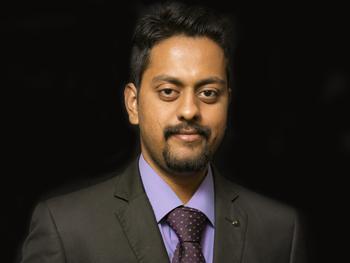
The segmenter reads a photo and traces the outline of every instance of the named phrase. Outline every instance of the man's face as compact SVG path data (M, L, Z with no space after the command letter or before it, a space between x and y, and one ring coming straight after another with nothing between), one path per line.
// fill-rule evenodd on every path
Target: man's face
M160 42L151 49L149 64L143 75L141 84L138 90L139 94L135 97L136 89L131 83L126 87L125 98L130 120L133 124L139 124L141 140L141 149L145 159L161 169L175 173L187 173L203 170L222 140L225 131L230 92L227 85L226 68L226 62L222 48L209 38L203 37L174 36Z

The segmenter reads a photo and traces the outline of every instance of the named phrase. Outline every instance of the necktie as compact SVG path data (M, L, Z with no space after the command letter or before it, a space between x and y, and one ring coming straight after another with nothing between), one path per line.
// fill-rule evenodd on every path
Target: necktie
M174 230L177 235L179 239L172 261L172 263L185 263L189 262L194 263L204 263L205 261L201 248L200 241L205 225L206 227L207 219L203 213L196 209L182 206L180 206L169 213L166 220L170 227Z

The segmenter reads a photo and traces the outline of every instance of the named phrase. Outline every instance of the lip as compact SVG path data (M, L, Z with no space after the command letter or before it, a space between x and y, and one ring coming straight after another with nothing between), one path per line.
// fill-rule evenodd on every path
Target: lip
M200 134L196 133L192 133L184 132L185 133L174 134L173 136L178 139L185 142L194 142L202 139L202 136Z

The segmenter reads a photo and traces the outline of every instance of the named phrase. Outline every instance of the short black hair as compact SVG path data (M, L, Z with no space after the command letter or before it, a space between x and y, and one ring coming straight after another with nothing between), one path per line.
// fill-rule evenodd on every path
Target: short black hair
M192 37L202 36L207 37L214 41L223 49L227 63L227 76L229 81L232 73L232 59L234 46L233 29L233 21L231 17L218 13L203 6L187 5L183 3L175 1L167 1L169 2L155 4L144 11L138 20L134 32L132 42L131 58L130 65L131 69L130 76L130 82L134 83L138 89L141 84L142 76L149 63L149 57L152 47L161 41L176 35L184 35Z

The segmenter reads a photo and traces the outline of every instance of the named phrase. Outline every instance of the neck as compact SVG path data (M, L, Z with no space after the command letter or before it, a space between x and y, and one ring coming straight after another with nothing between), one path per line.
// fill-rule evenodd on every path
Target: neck
M191 198L194 194L205 177L206 173L207 173L207 169L205 169L205 170L197 172L182 174L164 174L160 173L159 176L161 176L163 179L172 189L183 203L184 204L186 204Z
M198 188L201 183L205 177L207 173L207 168L199 171L184 173L177 173L171 172L161 168L152 161L153 160L146 155L142 155L146 161L152 168L157 174L159 176L166 182L179 198L185 205L191 198Z

